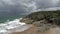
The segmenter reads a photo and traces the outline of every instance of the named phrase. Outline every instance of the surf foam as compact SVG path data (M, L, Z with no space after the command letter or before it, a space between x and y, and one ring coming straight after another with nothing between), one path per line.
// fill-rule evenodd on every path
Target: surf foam
M24 23L21 23L20 21L22 18L18 19L16 19L12 21L7 20L7 22L3 23L0 24L0 34L8 34L14 32L20 32L25 30L30 27L28 26Z

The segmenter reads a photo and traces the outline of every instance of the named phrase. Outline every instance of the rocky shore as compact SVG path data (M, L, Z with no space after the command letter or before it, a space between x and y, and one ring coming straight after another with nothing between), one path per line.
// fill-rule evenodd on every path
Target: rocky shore
M22 32L15 32L11 34L59 34L60 32L60 10L55 10L57 11L40 11L32 13L28 15L21 20L21 22L26 22L24 23L29 24L34 25L32 27Z

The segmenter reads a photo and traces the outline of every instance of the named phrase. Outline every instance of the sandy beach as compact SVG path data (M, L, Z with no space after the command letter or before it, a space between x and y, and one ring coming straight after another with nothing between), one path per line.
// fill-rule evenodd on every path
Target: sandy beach
M38 32L35 26L32 26L32 27L24 31L20 32L14 32L10 34L60 34L60 32L59 28L53 28L44 32Z

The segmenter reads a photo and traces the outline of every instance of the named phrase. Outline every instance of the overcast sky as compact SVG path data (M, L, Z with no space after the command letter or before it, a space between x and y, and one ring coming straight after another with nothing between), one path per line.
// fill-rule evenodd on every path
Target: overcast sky
M17 14L26 14L30 12L32 12L39 9L50 8L60 7L60 0L0 0L0 15L2 15L7 14L5 15L10 14L8 15Z

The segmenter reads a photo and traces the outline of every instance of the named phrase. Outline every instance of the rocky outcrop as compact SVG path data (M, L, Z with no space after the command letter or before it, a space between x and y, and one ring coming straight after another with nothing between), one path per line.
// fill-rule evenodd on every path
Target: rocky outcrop
M21 22L24 22L28 24L35 24L33 23L38 22L46 24L55 24L53 25L57 24L55 25L60 25L59 21L60 23L60 11L56 10L58 11L43 11L32 13L28 15L21 20Z
M52 28L60 27L60 11L58 10L54 11L41 11L33 13L32 13L29 15L25 17L21 20L21 22L25 22L27 24L31 24L37 27L39 32L44 32L51 29Z

